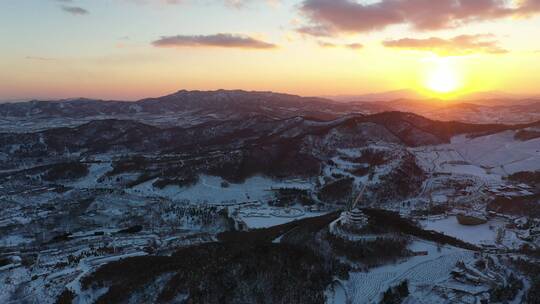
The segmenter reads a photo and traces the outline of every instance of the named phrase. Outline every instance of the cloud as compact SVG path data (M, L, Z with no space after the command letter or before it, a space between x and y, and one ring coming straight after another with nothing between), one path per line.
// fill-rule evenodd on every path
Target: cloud
M298 33L318 37L324 37L331 36L333 35L333 31L329 28L327 26L319 25L307 25L309 26L304 26L297 29Z
M85 9L80 7L72 6L68 6L64 5L60 8L62 8L62 10L73 15L85 15L89 13L90 12Z
M363 45L359 43L342 44L338 44L325 41L319 41L317 42L320 47L327 48L336 48L341 47L351 49L351 50L355 50L363 48Z
M498 41L494 40L492 35L462 35L447 39L434 37L423 39L406 38L395 40L388 40L383 42L384 47L415 50L430 51L444 56L453 55L462 55L476 53L499 54L509 53L498 45Z
M252 1L248 0L225 0L225 4L228 6L236 8L241 8L245 6Z
M53 58L45 57L35 56L26 56L25 59L28 60L45 61L53 61L57 59Z
M224 1L225 5L231 7L238 8L242 8L252 3L259 3L264 2L270 5L275 7L279 5L281 2L280 0L222 0L220 1Z
M320 47L327 48L334 48L338 46L339 45L337 45L333 43L321 41L319 41L317 42Z
M158 4L175 4L198 3L213 3L222 4L228 7L238 8L242 8L252 3L261 3L263 2L273 6L280 4L281 0L204 0L206 1L200 0L124 0L126 1L133 2L139 4L157 3Z
M214 47L233 48L256 49L271 49L277 47L276 45L252 38L248 36L224 33L218 33L220 34L208 35L188 35L164 36L152 43L155 47Z
M362 49L364 46L362 44L358 43L349 43L351 44L347 44L344 46L350 49Z
M530 15L536 13L540 11L540 0L523 0L521 5L519 7L520 13L523 15Z
M181 4L187 2L186 0L125 0L123 1L130 2L137 4L148 4L152 3L161 4Z
M305 25L299 28L298 32L319 36L324 34L328 36L343 33L367 32L381 30L392 25L406 24L417 30L436 30L459 27L472 22L498 19L511 16L526 16L540 13L540 0L524 0L511 7L506 0L381 0L377 2L362 3L355 0L304 0L300 5L300 11L307 21Z

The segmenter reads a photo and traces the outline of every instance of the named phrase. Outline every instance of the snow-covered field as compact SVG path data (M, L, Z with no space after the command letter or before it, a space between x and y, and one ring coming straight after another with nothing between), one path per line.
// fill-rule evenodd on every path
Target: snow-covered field
M348 297L351 303L356 303L360 304L369 303L379 303L379 296L390 287L396 285L405 280L408 280L410 290L413 294L416 288L425 285L433 285L440 284L449 279L450 272L455 266L458 261L467 260L473 258L473 253L469 251L453 247L441 247L439 251L436 245L432 243L423 241L414 241L409 248L413 251L428 251L428 256L416 256L395 264L387 265L372 269L368 272L356 272L350 273L350 279L343 283L346 287ZM435 299L426 299L427 301L422 303L438 303L436 302L429 302Z
M22 236L18 235L8 235L10 236L5 236L0 238L0 247L6 247L17 246L32 243L33 239L26 238Z
M240 212L240 216L249 228L264 228L287 223L296 220L323 215L325 213L317 212L309 212L301 210L297 208L287 209L289 208L276 208L262 207L253 209L243 207Z
M417 159L418 164L427 172L434 173L444 173L462 175L468 175L477 177L487 182L498 184L501 182L501 175L489 170L471 162L458 152L457 148L450 145L439 145L412 149Z
M99 182L98 179L113 169L111 162L99 162L97 163L92 163L88 169L88 173L85 177L75 181L71 184L73 187L80 188L88 188L97 187L98 185L102 187Z
M327 289L325 293L326 299L326 304L345 304L347 300L347 295L345 289L341 283L342 282L336 281Z
M452 139L451 145L470 162L482 166L493 167L495 172L502 174L511 174L519 171L540 170L540 138L525 141L521 141L514 139L515 131L507 131L505 132L469 139L464 136L459 136Z
M492 220L484 224L473 226L466 226L459 224L455 216L450 216L450 217L439 219L421 221L422 226L427 230L434 230L476 245L485 244L494 244L497 231L497 229L504 226L504 221Z
M449 144L427 147L414 148L412 151L416 155L420 165L429 172L435 172L452 173L473 175L492 182L500 181L501 177L510 174L521 171L529 171L540 170L540 138L524 141L514 139L515 131L507 131L499 133L475 138L468 138L464 135L454 137Z
M201 175L198 183L192 186L188 187L168 186L163 189L159 189L152 186L153 180L149 181L127 190L129 192L151 196L160 196L176 200L189 200L193 202L201 202L218 203L234 200L238 202L251 201L264 201L273 198L272 188L293 188L310 189L312 184L305 181L277 181L261 176L256 176L246 179L245 183L237 184L229 184L227 188L221 186L223 179L215 176Z
M425 230L434 230L476 245L495 245L498 231L500 229L504 229L504 235L500 244L510 248L518 248L523 243L517 237L513 231L507 230L505 228L506 222L501 219L492 219L484 224L473 226L467 226L459 224L455 216L450 216L450 217L432 220L428 220L420 221Z

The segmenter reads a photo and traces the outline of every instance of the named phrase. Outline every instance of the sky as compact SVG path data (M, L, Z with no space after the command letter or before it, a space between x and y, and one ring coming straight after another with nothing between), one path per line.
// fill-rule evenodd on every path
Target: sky
M235 89L284 92L308 96L363 94L404 89L416 90L428 95L444 97L472 92L493 90L522 95L540 95L540 0L0 0L0 100L53 99L81 97L126 100L165 95L182 89L193 90Z

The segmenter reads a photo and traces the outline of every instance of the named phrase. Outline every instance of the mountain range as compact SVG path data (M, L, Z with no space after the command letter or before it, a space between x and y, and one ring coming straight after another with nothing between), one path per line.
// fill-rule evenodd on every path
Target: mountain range
M348 114L372 114L390 111L411 112L431 119L445 121L456 121L472 123L504 123L509 124L528 123L540 120L540 99L521 100L521 102L513 100L505 104L500 100L492 102L499 105L486 105L486 101L478 102L448 102L437 100L402 99L373 102L364 102L360 101L343 103L329 99L268 92L251 92L239 90L193 91L182 90L172 94L155 98L148 98L133 102L96 100L83 98L53 101L34 101L0 104L0 131L40 130L56 126L76 126L93 120L108 119L125 119L134 120L160 127L191 127L209 122L245 119L258 116L264 116L274 119L284 119L299 116L322 120L332 120Z

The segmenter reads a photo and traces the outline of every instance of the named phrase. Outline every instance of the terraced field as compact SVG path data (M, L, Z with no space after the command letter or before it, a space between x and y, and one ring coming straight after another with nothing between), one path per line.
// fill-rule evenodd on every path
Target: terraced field
M472 252L455 248L446 248L439 252L430 248L428 256L414 257L406 261L393 265L389 265L373 269L369 272L363 272L351 273L349 279L345 284L349 298L352 303L378 303L380 295L390 287L396 285L404 280L408 280L412 290L416 286L433 285L445 281L458 261L472 258Z

